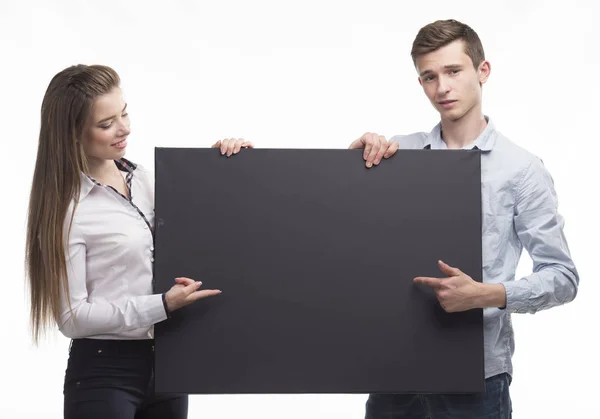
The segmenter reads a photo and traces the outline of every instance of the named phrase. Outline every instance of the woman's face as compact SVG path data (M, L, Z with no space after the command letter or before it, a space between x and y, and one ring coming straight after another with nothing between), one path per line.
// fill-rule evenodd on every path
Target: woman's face
M118 160L124 156L127 144L127 138L130 133L130 123L128 114L126 112L126 104L123 99L121 88L115 87L108 93L100 96L96 98L92 107L92 112L84 130L84 135L82 141L83 148L86 155L90 160Z

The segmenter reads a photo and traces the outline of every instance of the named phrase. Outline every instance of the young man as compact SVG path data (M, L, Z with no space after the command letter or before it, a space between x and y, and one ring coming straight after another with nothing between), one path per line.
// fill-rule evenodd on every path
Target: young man
M442 307L450 313L478 308L484 308L484 337L486 393L470 395L370 395L366 405L366 418L510 418L512 412L509 388L513 373L511 359L515 348L510 313L533 313L572 301L577 293L579 278L563 233L563 219L557 211L557 199L551 177L540 159L518 146L502 135L482 112L482 87L489 77L491 65L486 61L479 37L469 26L454 20L433 22L422 28L415 38L411 53L419 81L426 95L440 115L442 121L430 132L396 136L387 141L375 133L366 133L349 147L363 149L367 167L371 167L394 154L399 149L477 149L481 150L482 206L483 283L475 282L468 273L439 261L440 278L418 277L413 281L433 287ZM524 246L534 261L533 273L515 281L515 271Z

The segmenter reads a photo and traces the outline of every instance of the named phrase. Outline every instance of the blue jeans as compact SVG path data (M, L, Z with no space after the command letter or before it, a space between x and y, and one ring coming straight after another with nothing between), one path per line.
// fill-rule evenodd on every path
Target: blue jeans
M512 419L512 408L509 390L511 377L505 373L489 378L485 380L486 389L485 393L469 394L374 394L370 395L366 404L366 412L365 419L397 419L402 418L411 419Z
M154 392L154 342L150 340L112 340L74 339L71 345L64 386L64 419L187 419L188 401L187 395L159 395Z

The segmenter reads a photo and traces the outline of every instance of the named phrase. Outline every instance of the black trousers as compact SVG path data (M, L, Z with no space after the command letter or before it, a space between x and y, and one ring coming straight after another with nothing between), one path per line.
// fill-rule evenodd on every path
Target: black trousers
M74 339L71 344L64 386L64 419L71 419L183 419L187 418L188 404L188 395L157 395L154 391L154 351L153 340L114 340Z

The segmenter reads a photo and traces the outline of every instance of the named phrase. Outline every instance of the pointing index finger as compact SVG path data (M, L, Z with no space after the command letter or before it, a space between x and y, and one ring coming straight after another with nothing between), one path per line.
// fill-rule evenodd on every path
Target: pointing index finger
M437 289L441 288L442 287L441 283L442 279L441 278L425 277L418 277L414 278L414 283L426 285L432 288Z

